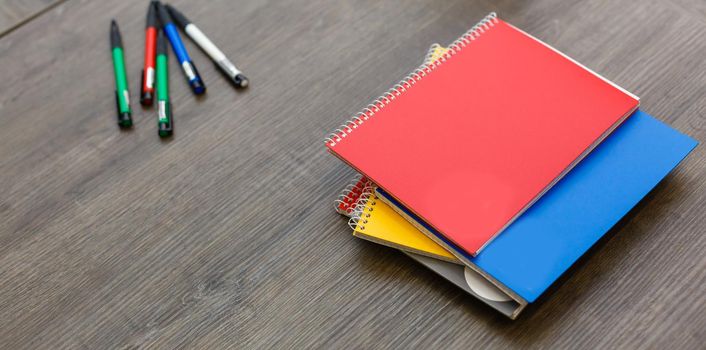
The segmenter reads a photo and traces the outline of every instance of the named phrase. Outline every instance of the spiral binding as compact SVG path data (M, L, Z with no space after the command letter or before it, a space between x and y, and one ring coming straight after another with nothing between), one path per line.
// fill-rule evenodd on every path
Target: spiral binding
M351 213L357 205L359 197L366 189L373 184L364 176L358 175L351 180L334 202L335 208L337 212L345 216L350 216Z
M358 201L356 209L351 213L351 216L348 222L349 227L354 230L365 230L365 224L367 224L378 198L375 194L374 187L371 186L367 188L366 192L362 195Z
M450 45L447 52L438 59L432 62L423 64L417 68L359 112L345 123L340 126L324 140L328 146L333 147L341 141L366 121L390 103L417 82L437 68L444 62L456 54L463 48L491 28L498 22L496 13L492 12L475 25Z
M439 43L435 43L430 46L430 47L423 61L423 65L427 65L431 64L436 50L442 47Z

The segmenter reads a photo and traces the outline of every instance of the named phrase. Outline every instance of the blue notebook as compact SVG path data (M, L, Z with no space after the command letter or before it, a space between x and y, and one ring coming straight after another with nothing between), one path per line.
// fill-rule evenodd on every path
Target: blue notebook
M433 234L429 237L445 247L470 267L477 271L511 296L522 305L533 302L557 279L652 189L696 147L696 141L643 112L638 110L517 220L475 257L459 249L401 205L381 189L377 190L382 199L417 226L422 226Z

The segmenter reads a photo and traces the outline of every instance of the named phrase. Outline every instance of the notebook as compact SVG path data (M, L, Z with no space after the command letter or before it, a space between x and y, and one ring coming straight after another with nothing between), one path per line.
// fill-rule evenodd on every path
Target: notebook
M471 269L454 263L438 259L430 258L428 254L421 255L413 253L412 249L403 245L404 241L398 240L385 242L380 238L377 242L385 245L399 248L410 257L446 279L468 293L474 296L509 317L515 318L524 307L520 302L511 299L508 294L504 300L501 296L504 292L491 283L483 283L485 277ZM428 63L439 57L446 49L435 43L429 50L424 62ZM409 230L410 223L404 223L396 228L389 226L389 230L395 230L419 237L427 237L417 230ZM390 215L389 211L378 211L375 216L371 216L369 220L375 220L383 216ZM390 207L382 201L378 201L376 206L385 206L389 209ZM345 195L348 191L349 186L341 194ZM361 180L359 175L353 182ZM678 151L678 146L674 151Z
M353 230L353 236L419 255L426 256L457 264L463 264L445 249L426 236L420 233L413 225L394 213L388 205L379 201L377 196L373 192L373 184L363 176L357 175L343 190L335 201L335 209L343 215L350 217L349 223ZM423 65L431 64L449 50L436 43L431 45L423 61ZM373 215L381 220L371 220L371 224L367 225Z
M519 303L509 297L501 290L491 283L480 274L466 266L456 264L404 251L402 252L419 263L433 271L452 283L465 292L475 297L511 319L515 319L521 310Z
M395 212L382 212L375 210L369 219L373 224L373 228L361 226L367 224L360 219L368 209L362 209L368 206L364 202L369 199L360 196L354 205L358 210L341 213L352 218L349 223L354 230L354 236L368 240L383 245L399 249L411 258L430 269L466 292L490 305L510 318L519 305L500 289L474 270L461 264L456 258L447 251L439 252L444 249L415 228ZM386 217L396 219L395 224L382 226L375 223L376 219ZM376 202L378 206L385 207L387 211L393 210L383 202ZM342 191L341 195L346 195L350 190L350 184ZM413 243L418 240L426 241L421 246ZM401 226L411 227L411 230L400 230ZM373 229L376 225L385 230ZM340 204L336 202L337 210ZM366 195L375 195L373 192ZM376 233L370 235L371 231Z
M431 238L500 289L516 303L510 317L514 319L528 303L534 302L537 298L672 170L698 143L639 110L610 136L484 250L474 257L462 250L430 227L425 228L435 234ZM427 225L383 190L377 188L377 195L386 198L398 215L405 216L418 227Z
M422 233L403 217L399 215L389 206L380 200L376 194L372 193L360 198L357 204L358 209L351 214L350 225L353 230L353 236L401 250L458 264L462 264L456 257L447 250Z
M354 230L354 236L399 249L410 257L438 274L469 294L485 302L509 317L518 306L517 302L508 298L502 291L474 270L459 264L461 262L451 255L453 261L448 260L450 253L446 251L441 258L435 258L434 254L439 254L438 249L444 249L412 226L410 222L397 220L394 224L403 225L406 229L387 227L385 231L376 230L378 232L375 240L357 232L361 223L360 218L368 197L377 195L371 191L373 184L364 177L357 175L343 190L336 200L335 205L336 210L343 215L350 217L349 224ZM438 44L433 44L428 51L423 64L429 64L443 55L448 50ZM386 231L397 231L426 241L425 245L414 245L409 243L410 239L398 239L404 235L390 235ZM392 209L382 201L378 201L376 205L383 206L387 209L387 213L378 211L376 216L369 215L369 219L374 221L378 218L397 214L388 212ZM346 210L341 210L342 206L341 202L345 203ZM424 251L420 254L413 253L420 250ZM356 186L361 190L355 191Z
M473 256L537 199L639 106L637 98L548 46L491 14L455 42L444 57L415 71L331 135L326 144L329 150L389 193L460 248Z

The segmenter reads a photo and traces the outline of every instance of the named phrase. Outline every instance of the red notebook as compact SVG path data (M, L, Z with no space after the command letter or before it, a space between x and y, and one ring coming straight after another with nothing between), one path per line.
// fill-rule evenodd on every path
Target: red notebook
M371 180L469 254L476 254L555 183L638 107L639 101L636 97L545 44L491 14L450 46L451 50L445 57L414 72L336 131L326 142L329 150Z

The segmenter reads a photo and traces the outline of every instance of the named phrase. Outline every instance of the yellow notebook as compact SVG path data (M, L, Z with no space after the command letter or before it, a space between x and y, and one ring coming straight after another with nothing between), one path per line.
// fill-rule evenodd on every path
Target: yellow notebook
M358 210L352 213L351 225L354 229L354 236L397 249L455 263L462 264L457 258L421 232L381 200L372 192L360 198L360 203L356 203ZM424 60L424 64L429 64L442 57L448 50L438 44L432 44Z
M358 205L361 209L352 214L351 224L354 228L353 235L357 237L390 247L458 264L462 264L457 258L421 232L381 200L373 193L362 199Z

